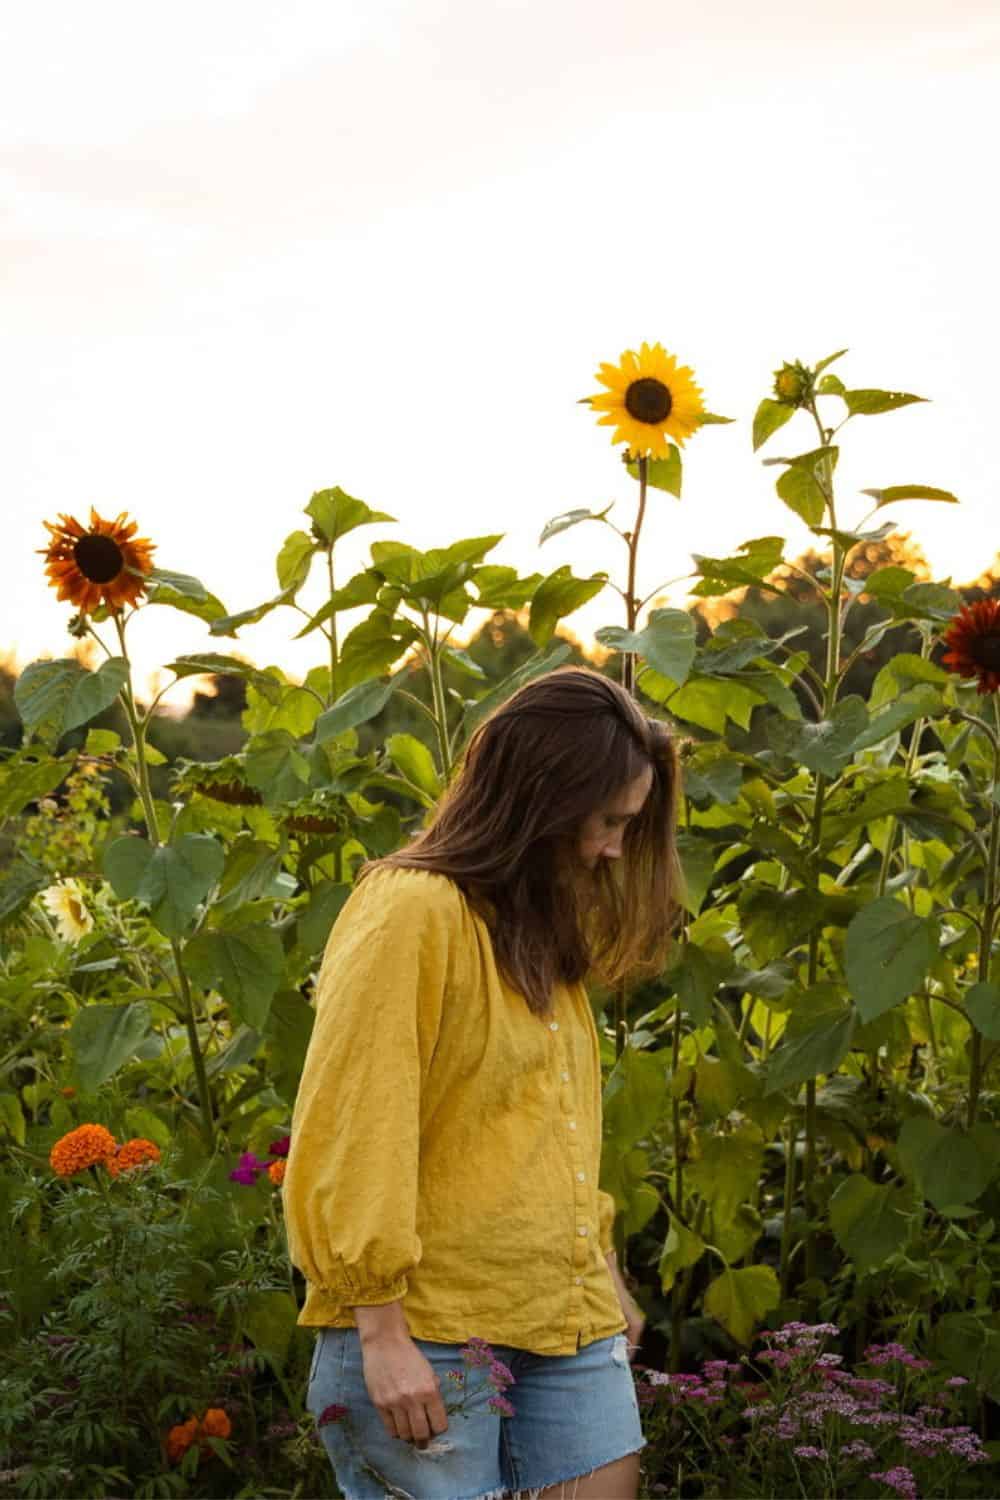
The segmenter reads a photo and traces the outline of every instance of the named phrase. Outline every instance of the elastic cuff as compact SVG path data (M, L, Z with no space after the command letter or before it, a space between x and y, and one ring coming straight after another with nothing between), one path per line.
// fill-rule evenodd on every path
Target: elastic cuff
M402 1299L406 1295L408 1284L405 1275L390 1283L357 1283L336 1289L323 1288L337 1296L344 1306L373 1306L382 1305Z

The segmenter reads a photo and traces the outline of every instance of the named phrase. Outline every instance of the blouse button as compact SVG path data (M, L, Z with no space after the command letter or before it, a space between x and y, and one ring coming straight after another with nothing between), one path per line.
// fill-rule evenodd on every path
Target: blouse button
M581 1237L585 1237L588 1233L588 1227L584 1225L578 1228L578 1233Z
M554 1032L558 1031L559 1027L559 1023L555 1021L549 1023L549 1029Z
M568 1130L575 1131L577 1127L575 1120L570 1120L568 1123Z
M569 1072L564 1070L561 1074L562 1081L568 1083L570 1080L570 1076Z
M575 1285L582 1285L584 1279L580 1276L575 1276L573 1279Z
M582 1170L576 1174L577 1176L577 1180L581 1182L585 1182L585 1174Z

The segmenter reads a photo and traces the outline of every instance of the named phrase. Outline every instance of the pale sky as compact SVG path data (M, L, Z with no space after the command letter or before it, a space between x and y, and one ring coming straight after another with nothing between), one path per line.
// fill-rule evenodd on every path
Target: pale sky
M159 565L196 574L235 612L274 593L273 555L315 489L337 484L400 519L344 544L343 577L365 561L368 540L391 535L423 547L499 530L507 535L492 559L538 570L622 568L602 527L579 527L537 548L540 527L556 512L618 500L618 524L627 526L635 496L606 433L577 399L596 390L594 370L644 339L660 341L694 368L710 408L740 421L698 433L685 448L685 499L653 496L639 581L644 590L689 570L691 551L721 553L758 534L791 534L793 555L808 541L750 448L751 415L781 361L851 350L837 369L848 384L910 390L934 403L849 424L839 474L843 524L863 514L859 488L913 481L954 490L962 507L898 505L894 517L921 540L937 576L969 581L1000 548L994 451L997 344L995 158L1000 90L1000 11L974 0L841 0L821 6L794 0L615 0L455 0L176 0L167 8L114 0L10 0L0 10L0 385L6 586L0 599L0 643L24 660L65 651L69 607L57 605L41 572L42 517L129 510L157 543ZM198 621L152 608L133 626L133 651L143 671L184 651L234 649L299 673L320 657L318 638L290 646L299 619L284 610L234 643L210 639ZM621 601L609 591L567 623L580 634L621 620ZM814 447L813 430L799 417L764 455Z

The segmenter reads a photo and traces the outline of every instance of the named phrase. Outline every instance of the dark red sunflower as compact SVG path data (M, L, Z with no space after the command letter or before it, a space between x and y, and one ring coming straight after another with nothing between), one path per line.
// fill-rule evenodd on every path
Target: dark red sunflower
M46 573L60 600L67 600L84 613L91 613L103 604L113 612L136 603L145 588L145 576L152 571L154 543L136 536L137 526L123 511L115 520L104 520L91 507L90 524L87 528L71 516L60 514L58 524L44 523L52 538L47 547L41 550L46 560Z
M1000 599L987 598L963 607L946 628L942 640L948 649L943 657L943 663L963 677L978 679L977 690L979 694L997 692L1000 687Z

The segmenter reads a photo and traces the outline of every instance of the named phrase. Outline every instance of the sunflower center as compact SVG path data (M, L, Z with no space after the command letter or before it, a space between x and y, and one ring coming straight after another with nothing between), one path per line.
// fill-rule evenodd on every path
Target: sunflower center
M658 424L666 420L672 410L673 399L667 386L659 380L651 377L643 377L631 383L627 388L624 399L626 410L634 419L647 424Z
M977 637L969 644L969 654L978 665L993 672L1000 672L1000 632Z
M73 550L74 559L82 575L93 583L103 584L112 581L123 570L124 556L121 548L112 538L102 534L88 534L77 540Z

